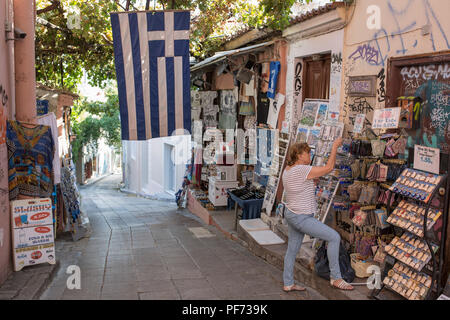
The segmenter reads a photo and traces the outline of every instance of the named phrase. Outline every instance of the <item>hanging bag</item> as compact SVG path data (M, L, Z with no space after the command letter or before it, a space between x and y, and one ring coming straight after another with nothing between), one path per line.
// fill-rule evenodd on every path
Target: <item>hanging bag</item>
M371 140L372 154L376 157L382 157L384 154L385 150L386 142L382 140Z
M355 213L355 215L352 220L352 221L356 226L361 227L365 222L367 218L367 212L362 210L357 210Z
M314 265L317 275L327 280L330 280L330 274L329 263L328 259L327 252L326 242L324 241L316 254L315 259L315 265ZM346 282L350 283L354 281L355 277L355 272L351 265L350 256L345 248L341 242L339 250L339 265L342 277Z

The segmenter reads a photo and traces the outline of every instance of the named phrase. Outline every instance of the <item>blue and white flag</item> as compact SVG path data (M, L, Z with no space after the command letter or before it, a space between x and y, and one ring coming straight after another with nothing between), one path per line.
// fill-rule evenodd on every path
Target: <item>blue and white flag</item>
M111 20L113 35L116 75L118 87L122 134L122 140L145 140L153 138L169 136L177 129L191 130L190 81L189 49L190 17L190 11L156 11L152 12L133 12L111 13Z

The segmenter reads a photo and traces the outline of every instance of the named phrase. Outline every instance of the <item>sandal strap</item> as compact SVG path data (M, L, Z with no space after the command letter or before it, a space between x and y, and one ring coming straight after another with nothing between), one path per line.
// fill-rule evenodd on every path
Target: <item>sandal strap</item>
M341 289L350 289L351 285L346 282L346 281L342 279L338 279L333 281L333 285L336 286Z

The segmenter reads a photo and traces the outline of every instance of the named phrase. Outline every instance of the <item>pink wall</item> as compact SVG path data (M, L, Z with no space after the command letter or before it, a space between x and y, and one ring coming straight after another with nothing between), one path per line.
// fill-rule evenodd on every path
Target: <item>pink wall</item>
M10 222L9 211L8 182L7 177L8 173L7 158L7 150L5 141L7 112L9 105L10 88L8 76L9 72L8 53L5 37L5 25L6 13L4 0L0 2L0 71L0 86L1 90L0 95L0 285L6 280L8 273L12 271L11 264Z

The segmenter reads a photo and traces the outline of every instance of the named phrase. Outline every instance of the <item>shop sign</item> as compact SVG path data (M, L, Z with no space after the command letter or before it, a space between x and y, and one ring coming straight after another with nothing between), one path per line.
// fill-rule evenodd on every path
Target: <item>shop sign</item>
M439 174L440 154L440 150L436 148L432 148L424 146L415 145L414 157L414 169L420 170L437 174Z
M365 114L357 114L355 118L355 124L354 122L353 132L356 133L361 133L363 129L365 118Z
M376 109L374 112L373 120L372 129L393 129L398 128L399 121L400 115L400 108L387 108L383 109Z
M47 114L48 114L49 110L49 101L47 100L38 100L37 98L36 102L37 108L37 116L41 116Z
M348 94L349 96L364 97L376 96L376 84L377 76L356 76L354 77L349 77L349 83Z
M14 270L19 271L26 266L35 265L45 263L55 264L55 247L53 242L49 244L45 244L22 248L15 248L13 253L14 263Z
M34 226L53 224L52 209L52 204L50 198L44 198L42 199L35 199L17 200L11 202L12 218L13 227L18 228Z
M52 203L50 198L36 198L34 199L17 200L11 202L11 224L13 228L12 233L12 240L14 264L14 270L18 271L26 266L44 263L55 264L54 231L52 209Z
M22 228L17 228L13 229L13 234L15 246L17 248L29 247L39 245L53 243L54 239L53 224L48 224L50 225L45 225L37 226Z

